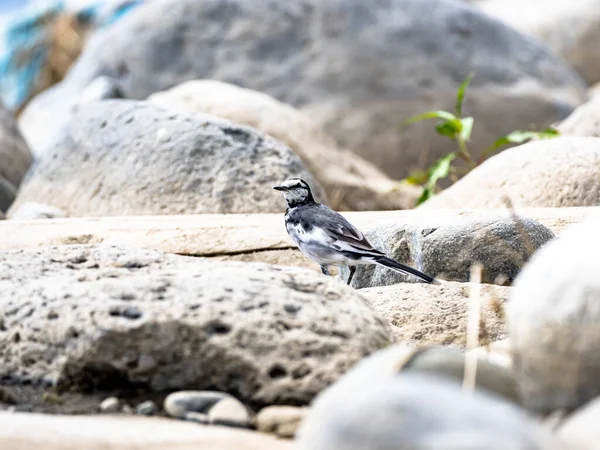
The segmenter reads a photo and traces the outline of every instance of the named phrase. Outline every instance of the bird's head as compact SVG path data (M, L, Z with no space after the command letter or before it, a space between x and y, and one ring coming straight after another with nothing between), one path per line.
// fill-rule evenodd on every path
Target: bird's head
M314 201L309 185L303 180L299 178L290 178L278 186L274 186L273 189L277 190L282 192L289 207L300 206Z

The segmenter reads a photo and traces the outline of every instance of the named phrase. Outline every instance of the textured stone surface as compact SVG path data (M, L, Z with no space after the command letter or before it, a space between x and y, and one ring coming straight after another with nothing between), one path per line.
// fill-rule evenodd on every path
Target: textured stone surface
M398 261L417 268L431 276L453 281L469 281L472 264L481 263L484 269L482 281L503 284L510 283L530 256L542 245L551 239L554 235L550 230L532 219L504 214L483 214L479 217L471 218L441 219L437 224L433 221L426 224L387 224L368 231L365 235L372 245ZM372 265L358 266L352 282L353 286L358 288L389 285L401 282L419 282L416 278L397 273L384 267ZM347 268L343 268L342 276L345 280L347 276Z
M454 147L454 143L435 134L429 122L401 129L398 125L411 116L432 109L454 109L456 88L471 70L478 74L469 90L465 112L477 118L471 148L484 149L499 136L525 125L543 127L563 118L587 98L584 84L573 70L538 43L463 3L446 0L391 0L366 3L362 0L297 0L289 3L276 0L182 0L175 2L149 2L118 23L92 37L64 82L33 100L19 121L35 148L42 152L52 139L51 134L67 121L71 108L88 84L100 76L110 77L127 98L140 99L192 79L216 79L266 93L307 113L344 147L356 151L394 177L402 177L417 168L423 168Z
M441 285L432 285L420 283L402 283L391 286L376 287L360 290L361 294L367 299L372 308L389 321L397 341L412 345L450 345L466 347L466 329L470 307L469 298L473 284L449 282ZM481 327L480 340L486 342L502 339L506 336L506 326L504 316L504 305L510 294L511 287L488 285L481 285L482 323L486 325Z
M600 137L600 96L595 96L586 103L580 106L557 127L561 134L568 136L593 137Z
M507 306L509 329L514 355L514 364L520 389L524 402L530 409L540 412L548 412L558 409L572 409L580 406L600 394L600 283L598 272L600 265L599 240L600 216L566 230L559 238L543 248L531 259L515 282L513 294Z
M563 58L575 68L590 85L600 80L600 48L598 44L600 37L600 0L578 0L574 2L566 2L562 0L531 0L524 2L517 0L486 0L478 3L484 12L502 21L508 25L526 34L533 36L544 44L555 54Z
M248 450L293 450L294 444L262 434L229 428L213 426L204 426L166 419L134 417L107 417L59 416L35 414L0 413L0 420L3 425L0 429L0 447L8 450L138 450L142 448L148 450L162 450L166 449L179 450L220 450L225 449Z
M323 186L333 208L337 210L357 210L406 209L414 207L421 189L406 183L401 184L390 179L373 165L352 152L339 149L333 140L304 113L263 93L213 80L194 80L182 84L169 90L151 95L148 100L161 106L180 112L196 112L210 114L241 124L251 126L273 137L287 145L300 157L308 169Z
M94 102L82 106L52 148L39 160L23 185L10 212L26 202L46 203L63 210L70 216L217 213L244 213L277 212L282 210L282 200L270 187L292 176L306 177L317 196L323 199L322 190L298 158L288 147L256 130L208 115L174 113L148 103L123 100Z
M359 294L338 281L306 270L256 264L218 262L165 254L143 249L103 246L66 246L0 253L0 376L16 382L43 380L83 391L137 386L150 391L186 389L207 389L227 392L253 407L274 404L304 404L362 357L390 342L391 333L386 323L373 312Z
M393 377L379 373L380 365L371 358L363 361L337 383L318 396L310 412L298 432L298 449L303 450L387 450L391 449L404 450L424 449L449 450L463 449L476 450L494 450L517 449L527 450L556 449L561 447L553 445L553 439L531 421L521 410L498 397L478 391L469 395L463 391L460 383L423 373L415 374L406 373Z
M559 207L592 206L600 205L600 138L582 137L562 137L549 140L531 142L505 151L492 157L452 186L423 204L420 208L455 208L466 209L489 208L504 208L508 197L514 207Z

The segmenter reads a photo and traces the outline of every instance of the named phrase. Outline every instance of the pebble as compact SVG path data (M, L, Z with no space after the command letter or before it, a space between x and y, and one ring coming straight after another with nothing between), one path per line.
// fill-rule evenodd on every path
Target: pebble
M116 397L109 397L104 400L101 403L99 407L102 412L107 413L116 413L120 411L121 405L120 400Z
M151 416L155 414L157 412L158 408L156 404L152 401L147 401L140 403L136 408L136 414L147 416Z
M259 411L256 417L256 427L258 431L266 433L272 433L282 438L293 438L302 421L310 410L306 407L282 406L275 405L266 407Z
M179 391L169 394L165 399L163 405L164 409L169 416L177 418L185 419L188 412L196 412L207 413L209 409L222 399L229 397L228 394L216 391Z
M216 391L179 391L171 394L166 397L163 405L165 412L172 417L203 423L207 423L240 427L249 427L251 423L250 413L242 403L228 394Z
M251 425L251 418L248 409L238 400L232 397L228 397L217 402L208 412L208 417L211 424L232 426L236 427L247 428Z

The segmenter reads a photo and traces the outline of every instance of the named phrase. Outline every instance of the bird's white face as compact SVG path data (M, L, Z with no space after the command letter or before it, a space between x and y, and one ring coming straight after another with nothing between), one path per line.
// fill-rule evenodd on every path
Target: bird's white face
M298 178L292 178L287 180L279 186L275 186L274 189L282 192L286 201L290 205L301 204L313 196L312 195L309 187L306 182Z

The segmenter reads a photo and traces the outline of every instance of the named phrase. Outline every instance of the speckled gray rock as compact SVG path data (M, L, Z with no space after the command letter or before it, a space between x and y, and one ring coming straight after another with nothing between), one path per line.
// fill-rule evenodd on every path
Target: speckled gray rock
M47 203L63 210L70 216L217 213L251 213L282 212L281 198L270 187L292 176L306 177L318 196L323 199L322 190L295 154L280 142L254 129L208 115L174 113L148 103L125 100L108 100L82 105L57 142L37 163L28 176L9 214L26 202Z
M391 342L391 333L386 323L376 315L358 293L337 280L307 270L257 264L213 261L166 254L143 249L103 246L63 246L0 253L0 376L20 382L44 379L54 384L75 389L113 388L132 385L152 391L191 389L215 389L230 393L253 408L273 404L305 404L365 355Z
M600 394L600 290L599 270L600 266L600 218L597 217L567 229L561 236L540 250L525 267L515 282L513 294L507 306L509 329L514 356L514 364L520 389L524 402L530 409L539 412L576 408Z
M95 34L64 81L31 102L19 121L35 148L43 148L62 123L67 123L71 106L88 84L99 76L112 77L128 98L143 99L149 95L192 79L215 79L254 89L305 111L346 148L354 150L396 178L429 164L455 146L448 139L435 135L430 122L400 129L399 124L410 116L432 109L453 109L457 87L471 69L477 74L468 94L465 112L476 117L472 149L483 149L504 133L533 124L540 128L562 119L587 98L584 84L574 71L540 44L467 5L448 0L392 0L367 3L363 0L202 0L181 0L174 2L148 2L116 24Z
M360 293L365 297L373 309L389 322L397 342L413 345L450 345L464 348L466 344L466 329L471 306L469 300L473 283L447 282L439 285L420 283L400 283L390 286L383 286L361 289ZM485 326L481 328L480 338L482 342L499 340L507 336L504 306L510 295L511 287L483 284L480 288L480 299Z
M515 208L595 206L600 205L600 138L584 137L560 137L554 139L535 141L507 150L490 158L453 185L424 203L419 208L430 209L439 208L472 209L505 208L507 198Z
M559 449L551 437L538 427L518 408L496 396L477 391L472 394L463 393L461 383L423 373L406 373L392 377L379 373L380 365L369 358L360 363L335 384L317 397L310 412L298 431L297 438L299 450L473 450L536 450Z
M365 235L372 244L394 259L417 268L431 276L454 281L468 281L472 264L479 262L484 266L483 281L503 284L511 282L534 251L554 237L553 233L535 220L522 217L516 218L508 214L489 214L474 218L444 218L439 223L429 222L425 224L388 224L368 231ZM352 282L353 286L359 288L390 285L401 282L419 282L413 277L402 275L383 267L371 266L358 266ZM342 278L347 279L347 268L341 271Z

